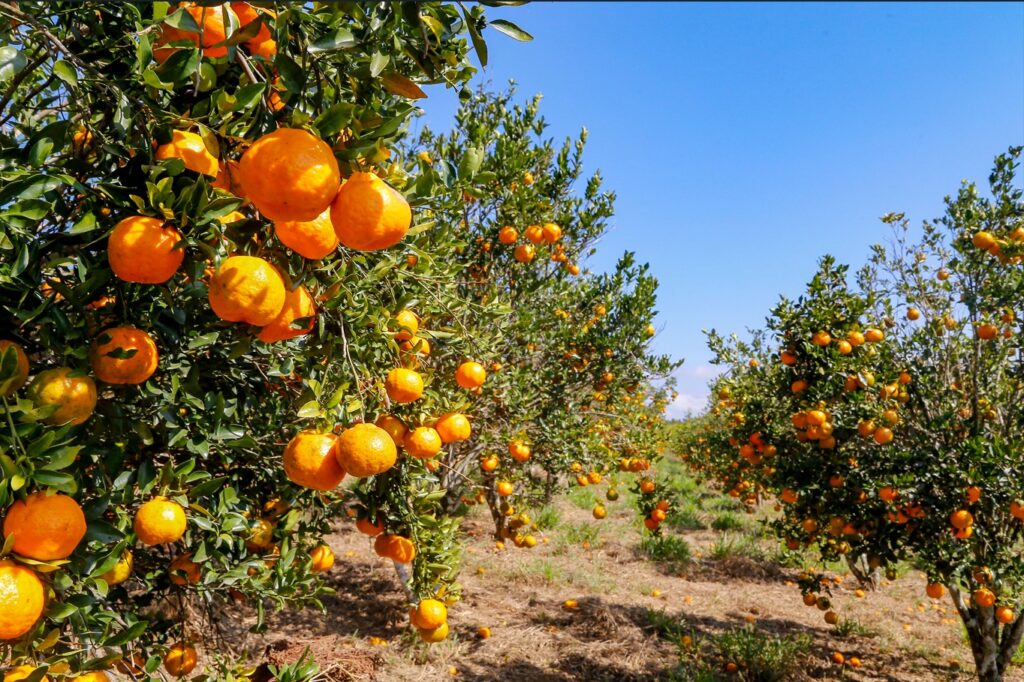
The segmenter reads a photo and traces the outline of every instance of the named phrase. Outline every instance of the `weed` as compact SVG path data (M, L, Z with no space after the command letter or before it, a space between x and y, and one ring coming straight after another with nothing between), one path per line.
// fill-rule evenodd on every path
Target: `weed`
M747 526L744 519L738 515L730 511L724 511L715 516L711 523L711 528L718 531L730 531L743 529Z
M689 565L692 559L692 554L689 544L681 537L666 534L658 536L647 536L641 541L640 549L649 559L666 564L670 571L675 572L684 568Z
M550 530L559 524L561 520L561 515L553 505L546 505L537 512L534 522L540 530Z

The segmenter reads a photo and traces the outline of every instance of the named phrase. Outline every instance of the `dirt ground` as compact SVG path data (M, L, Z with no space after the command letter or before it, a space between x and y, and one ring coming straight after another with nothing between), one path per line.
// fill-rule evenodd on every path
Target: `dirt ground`
M326 601L326 616L312 610L274 615L262 644L271 643L273 661L294 658L309 646L328 680L419 682L437 680L559 682L572 680L634 682L672 679L680 659L677 644L660 637L649 614L661 612L690 626L696 639L746 625L767 632L810 636L813 643L809 657L789 679L919 681L971 679L970 653L961 638L961 626L948 599L936 604L924 596L924 575L914 571L859 599L854 578L847 576L833 594L833 604L842 617L859 624L844 637L824 622L821 611L803 605L794 582L797 569L783 569L769 562L754 563L741 557L715 562L705 556L720 534L708 530L675 533L688 540L696 560L685 573L669 573L664 566L639 555L640 533L635 529L631 510L622 502L609 506L609 517L599 522L565 498L555 505L562 519L534 549L496 548L481 508L467 518L468 541L463 572L463 600L450 610L450 640L431 647L415 642L408 631L404 597L391 564L373 554L371 542L348 524L328 539L338 559L329 579L337 594ZM841 669L829 661L833 651L862 660L860 669ZM575 544L571 529L595 525L599 532L587 545ZM481 625L491 628L491 638L482 641L476 634ZM567 599L576 599L579 607L569 611L562 604ZM1013 670L1007 680L1024 680L1024 674Z

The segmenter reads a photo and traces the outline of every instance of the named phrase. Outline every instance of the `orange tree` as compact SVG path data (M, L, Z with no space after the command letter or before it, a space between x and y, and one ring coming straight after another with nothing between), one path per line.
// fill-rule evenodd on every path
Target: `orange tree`
M539 97L522 104L514 102L514 90L494 95L482 91L467 99L456 116L457 128L446 136L425 131L418 142L424 182L444 183L460 201L437 207L438 222L456 226L459 258L467 266L459 293L471 307L497 304L505 314L500 317L477 316L478 327L464 333L475 341L473 360L486 364L491 373L474 408L474 440L448 450L442 475L450 500L485 500L491 508L497 534L529 547L537 540L525 528L531 520L516 507L545 500L568 480L583 485L599 483L625 459L632 470L646 469L658 446L660 417L669 387L664 381L677 364L650 351L657 282L630 252L622 255L612 272L597 275L581 270L580 262L592 253L613 212L614 195L603 188L598 173L583 182L582 158L587 132L558 146L542 136L547 125L539 113ZM465 496L475 486L483 486L477 496ZM644 496L652 508L657 500L649 493ZM612 477L610 499L616 498Z
M1024 355L1020 325L1024 272L1024 201L1015 180L1019 147L997 158L990 180L991 198L981 196L975 184L967 183L947 202L946 214L915 234L900 213L884 217L896 232L891 247L877 246L853 288L847 285L844 269L825 259L807 294L796 302L783 300L770 317L774 363L752 368L723 353L732 368L714 387L732 403L718 406L722 436L689 436L686 455L716 473L740 470L773 449L771 464L758 466L751 478L778 497L783 514L772 525L791 548L811 545L827 560L845 554L863 559L861 575L908 558L928 574L927 595L938 600L948 592L966 628L979 680L1001 680L1024 635L1020 603L1024 576L1019 559L1024 513L1020 452L1024 444L1024 413L1018 408L1024 386ZM806 573L800 580L805 602L825 610L828 622L837 622L820 575Z
M319 539L343 508L342 478L354 478L352 515L408 581L413 623L428 642L443 639L447 631L442 597L454 578L458 554L454 523L440 517L438 482L423 459L398 453L405 426L422 424L465 393L452 373L425 366L410 370L404 345L416 326L479 314L452 293L460 270L453 243L435 238L421 211L435 189L416 181L416 164L392 152L427 82L462 87L471 75L470 46L485 60L483 11L433 3L381 4L73 3L0 5L0 330L0 381L5 425L0 433L0 511L5 539L0 560L2 658L27 665L30 681L104 670L115 664L127 675L147 677L161 664L171 677L187 674L197 665L193 641L229 600L250 600L261 622L265 608L317 601L325 590L317 575L335 562ZM466 355L468 340L452 333L449 352ZM513 24L502 22L502 31L523 37Z

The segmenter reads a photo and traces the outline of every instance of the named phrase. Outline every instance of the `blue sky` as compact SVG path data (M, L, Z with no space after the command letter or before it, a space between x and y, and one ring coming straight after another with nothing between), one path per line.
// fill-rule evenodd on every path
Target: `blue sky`
M941 214L943 197L955 191L964 177L984 182L994 156L1011 144L1024 144L1024 4L770 4L542 3L488 10L489 17L511 19L535 36L532 43L518 43L489 28L490 65L478 77L501 87L514 78L523 97L543 92L542 110L556 139L590 129L586 160L618 194L617 215L590 268L602 270L627 248L649 263L661 282L655 349L687 360L679 375L681 396L670 412L675 416L703 405L707 378L713 374L701 329L713 327L725 333L760 326L780 293L797 295L814 272L818 256L828 252L855 265L864 261L869 244L886 239L887 229L877 219L887 211L905 211L915 222ZM433 87L423 105L432 128L449 128L456 105L454 95Z

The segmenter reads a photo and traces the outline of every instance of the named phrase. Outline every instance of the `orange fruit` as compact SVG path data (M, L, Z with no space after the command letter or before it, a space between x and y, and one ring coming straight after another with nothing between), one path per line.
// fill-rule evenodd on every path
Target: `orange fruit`
M9 396L14 393L26 383L29 372L29 362L26 354L20 344L9 340L0 339L0 358L2 358L8 348L13 349L13 353L15 358L15 373L9 378L0 382L0 396Z
M446 639L449 633L449 627L446 622L437 628L430 630L420 628L417 631L421 639L427 643L437 643ZM449 675L458 675L458 670L453 667L449 669ZM455 673L450 672L454 669Z
M914 307L909 307L906 313L907 319L911 321L915 321L919 319L921 315L920 310Z
M26 567L8 560L0 560L0 612L4 616L0 621L0 641L17 639L30 631L44 613L46 592L43 584L35 572Z
M491 455L481 460L481 469L485 472L493 472L498 468L500 461L497 456Z
M229 257L223 261L209 283L208 295L210 304L215 314L223 320L233 322L243 322L256 326L268 325L275 321L285 304L286 292L284 281L278 271L269 263L261 258L243 255Z
M982 493L981 489L977 486L968 486L966 496L968 503L974 504L980 500Z
M245 542L246 548L250 551L254 552L269 549L273 544L274 525L268 520L264 518L254 519L249 525L248 534Z
M536 250L534 246L530 244L519 244L514 251L514 257L518 262L527 263L533 260L536 254Z
M310 333L315 328L317 310L316 303L304 285L299 286L285 292L284 304L275 319L261 329L257 336L261 340L268 343L289 339ZM295 326L295 320L308 319L300 328Z
M385 414L378 417L375 423L375 425L387 432L397 448L402 447L408 430L407 426L398 418L392 415Z
M514 460L518 462L525 462L531 457L531 448L527 443L517 440L509 443L508 448L509 453Z
M202 28L202 52L204 57L218 58L227 56L227 46L213 47L227 40L224 22L224 11L231 11L225 6L196 6L189 2L182 6L186 12L191 15L197 25ZM196 47L200 47L200 33L175 28L165 23L160 25L160 33L153 47L153 58L162 65L169 57L180 49L167 43L182 41L189 41Z
M481 626L477 631L477 634L480 639L488 639L491 635L491 629L485 626Z
M926 587L926 592L927 596L933 599L941 599L945 593L945 587L940 583L929 583Z
M444 442L440 434L435 428L424 426L420 426L408 432L405 437L403 444L409 455L422 459L428 459L434 457L440 450Z
M26 664L13 667L8 672L4 674L3 682L20 682L29 678L38 668L33 665ZM50 678L45 675L39 678L39 682L50 682Z
M175 158L182 160L186 168L195 172L215 177L220 173L218 158L210 152L202 136L194 132L179 130L173 130L170 142L158 146L155 153L155 160L163 160Z
M283 456L283 462L286 475L290 481L304 487L322 491L332 490L340 484L347 472L339 462L336 453L337 437L332 433L321 433L313 431L302 431L292 438L286 447Z
M447 622L447 609L444 603L435 599L422 599L415 607L410 610L410 620L413 625L419 629L432 630L438 628Z
M158 363L158 351L152 338L148 333L133 326L121 326L107 329L94 341L90 354L92 369L97 378L108 384L140 384L146 381L156 370Z
M400 329L394 334L394 338L398 341L409 341L414 338L419 329L419 320L415 313L409 310L404 309L395 314L393 319L394 325Z
M535 245L540 244L544 241L544 236L542 227L538 225L531 225L525 230L525 235L528 241Z
M847 334L846 340L853 346L857 347L861 345L865 342L865 338L864 334L858 331L852 331Z
M19 555L41 561L49 561L66 558L73 552L86 533L86 520L81 507L73 498L62 494L48 495L41 491L30 495L24 500L17 500L8 508L3 526L4 538L14 535L13 551Z
M183 536L187 527L187 519L183 508L178 503L163 496L157 496L143 504L137 512L134 521L134 529L139 541L146 545L151 546L175 542Z
M249 40L245 44L252 54L262 56L271 60L277 51L276 43L273 39L269 28L264 21L260 26L255 36ZM276 14L270 10L256 8L246 2L231 2L231 8L239 19L239 30L243 30L259 18L262 14L276 19Z
M1024 520L1024 500L1013 500L1010 505L1010 509L1011 515L1015 518L1019 520Z
M480 363L469 361L463 363L457 368L455 377L457 383L460 387L470 389L477 388L483 385L486 379L486 371Z
M131 575L133 568L133 554L126 549L114 566L108 571L100 576L109 586L114 586L125 582Z
M467 440L471 434L471 426L467 417L460 413L449 413L442 416L436 423L434 427L444 444Z
M261 137L244 153L239 163L240 179L246 195L263 215L274 221L313 221L327 209L338 193L340 178L338 165L330 146L322 140L302 129L280 128ZM331 218L336 231L339 223L332 210Z
M832 339L829 333L824 331L817 331L812 337L812 343L817 346L822 347L828 346Z
M593 517L598 520L603 519L607 516L607 510L602 504L598 504L593 507L592 512Z
M111 682L109 677L104 671L92 671L73 678L72 682Z
M190 673L197 666L197 653L194 647L189 644L183 642L179 642L170 648L163 658L163 664L166 671L173 677L181 677Z
M871 343L876 343L882 341L884 338L884 332L878 329L873 328L867 330L864 334L864 338L866 342Z
M555 243L561 239L562 233L561 227L554 223L547 223L542 226L542 233L543 241L547 243Z
M71 376L72 372L70 368L63 367L43 371L34 377L27 390L27 394L36 407L57 406L56 411L44 420L48 423L58 425L68 423L77 425L85 422L92 414L97 401L96 385L89 376Z
M310 221L293 221L281 220L274 223L275 236L287 247L309 260L320 260L334 252L338 245L338 240L331 220L330 211L326 210Z
M789 351L782 351L780 354L780 361L785 365L790 366L795 364L797 360L796 355Z
M969 511L961 509L953 512L950 517L950 523L955 529L962 530L972 525L974 520L972 515Z
M385 558L389 558L399 563L409 563L414 559L416 552L415 547L409 539L395 535L383 534L378 535L374 543L374 549L377 554Z
M498 231L498 238L499 242L506 245L510 245L516 242L518 238L518 232L513 226L505 226Z
M391 468L397 460L397 448L389 433L381 428L372 424L362 423L345 430L338 438L335 450L337 459L343 468L352 476L363 477L379 474Z
M404 368L396 368L389 371L385 384L387 395L394 402L401 404L414 402L422 396L424 390L422 377L415 371Z
M239 166L238 161L230 160L220 165L216 179L211 183L211 187L224 190L236 196L240 197L244 197L244 189L241 184Z
M882 445L886 444L892 441L894 436L892 430L886 427L877 427L873 434L874 439L877 444Z
M191 559L192 553L185 553L175 558L171 563L169 567L170 579L173 584L181 586L197 584L201 577L201 570L200 565Z
M978 324L976 328L976 335L983 340L992 340L998 335L998 328L996 325L989 323Z
M310 553L311 559L311 566L310 570L315 573L325 572L332 568L335 562L335 557L330 547L325 544L321 544L314 548Z
M513 492L514 488L512 483L507 481L499 481L496 486L496 490L499 496L506 497L510 496Z
M987 251L992 249L997 244L996 239L992 233L985 231L979 231L973 235L972 240L973 245L978 248Z
M165 225L163 220L151 217L138 215L125 218L116 225L108 238L107 253L109 263L114 275L125 281L148 284L160 284L170 279L182 264L185 252L183 248L176 248L182 240L181 234L173 227Z
M372 173L355 172L351 175L341 187L331 206L331 218L339 241L347 247L361 251L373 251L388 248L400 242L411 225L412 215L408 202L399 192Z
M996 600L995 594L987 588L981 588L974 591L972 597L976 604L983 607L989 607L993 606Z
M361 517L356 520L357 531L372 537L379 535L384 532L385 528L383 521L372 522L368 517Z
M1004 606L996 607L995 613L995 617L998 622L1002 624L1007 625L1014 622L1015 618L1014 612L1011 608Z

